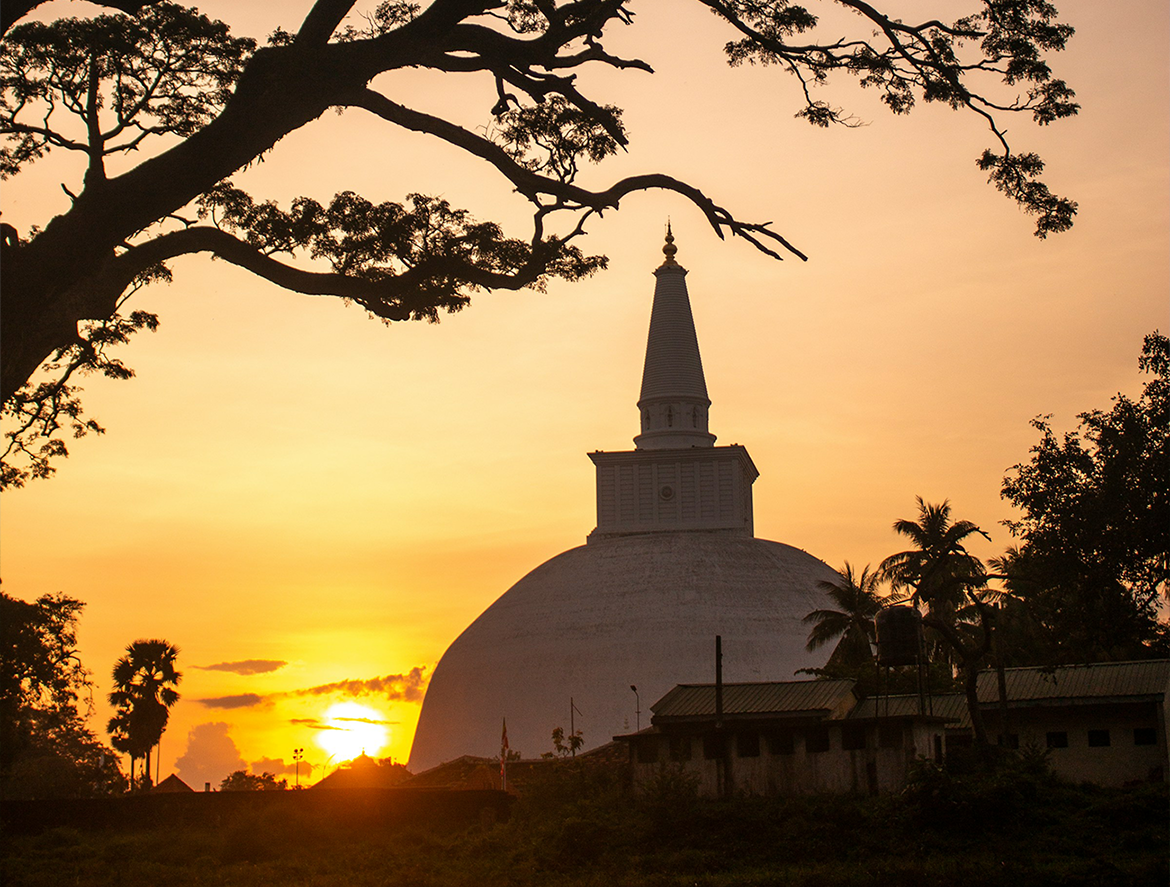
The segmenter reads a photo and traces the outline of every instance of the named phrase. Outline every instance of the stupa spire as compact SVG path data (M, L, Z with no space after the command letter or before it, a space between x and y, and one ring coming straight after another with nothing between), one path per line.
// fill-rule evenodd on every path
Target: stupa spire
M667 449L714 446L715 436L708 432L708 411L710 404L685 279L687 272L675 259L678 250L668 221L663 252L665 260L654 272L657 279L653 301L641 390L638 406L641 416L641 433L633 439L637 449Z

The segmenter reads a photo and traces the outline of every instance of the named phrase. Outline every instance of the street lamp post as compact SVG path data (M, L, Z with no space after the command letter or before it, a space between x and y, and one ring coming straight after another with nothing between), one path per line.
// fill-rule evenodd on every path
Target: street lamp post
M299 765L304 756L304 750L303 747L294 749L293 755L295 767L295 786L299 791Z
M636 686L631 684L630 689L634 692L636 699L636 730L640 732L640 698Z

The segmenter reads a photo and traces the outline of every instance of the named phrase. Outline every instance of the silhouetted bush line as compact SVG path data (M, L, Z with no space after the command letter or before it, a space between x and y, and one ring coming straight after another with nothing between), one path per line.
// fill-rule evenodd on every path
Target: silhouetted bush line
M502 792L487 790L451 791L418 789L346 789L292 792L237 792L144 794L90 798L7 801L0 809L0 824L6 833L34 833L54 828L70 828L79 830L219 827L242 815L281 816L302 814L338 821L361 827L373 823L383 826L411 824L461 828L481 821L506 819L514 799Z
M1163 783L1121 790L1067 785L1028 765L967 774L923 769L903 796L845 796L717 801L699 799L686 779L667 770L645 798L633 798L612 775L592 775L568 765L528 789L504 820L486 814L444 829L420 816L389 822L367 811L343 816L340 809L263 803L237 806L217 824L92 830L54 828L36 835L8 835L0 878L7 887L44 887L68 884L101 887L236 885L243 887L342 885L358 887L480 887L484 885L567 887L786 885L797 887L890 887L961 884L965 887L1135 887L1166 883L1168 860L1167 788Z

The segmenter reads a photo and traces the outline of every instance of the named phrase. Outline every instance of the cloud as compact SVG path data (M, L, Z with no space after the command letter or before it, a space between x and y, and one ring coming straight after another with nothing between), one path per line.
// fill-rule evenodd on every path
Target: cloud
M250 675L267 673L278 670L288 664L287 661L281 660L248 659L234 662L224 662L206 666L192 666L198 669L229 672L241 675Z
M363 680L345 680L290 692L284 695L299 696L315 696L331 694L341 694L356 697L367 695L380 695L391 701L401 701L414 702L421 701L428 679L425 667L417 666L405 674L389 675Z
M233 709L257 706L279 697L303 697L335 694L356 697L368 695L379 695L390 701L420 702L428 679L425 667L418 666L403 674L389 675L362 680L352 679L307 688L264 695L249 693L196 699L200 704L212 709ZM222 666L234 666L260 662L271 663L275 660L247 660L241 663L223 663ZM369 723L387 725L395 722L351 718L342 720L363 721ZM313 726L303 718L291 722ZM340 729L319 724L315 729ZM230 670L219 666L208 666L207 669Z
M247 767L229 733L229 725L223 722L212 722L198 725L189 730L186 749L176 762L176 772L187 784L198 791L203 789L206 783L210 783L213 788L217 788L224 777L233 772Z
M254 706L262 703L265 698L257 694L249 693L244 694L210 698L203 698L196 700L203 705L210 708L231 709Z
M323 723L318 718L295 718L288 721L292 724L318 730L345 730L345 728Z
M336 717L331 720L342 722L352 722L379 725L397 725L399 721L384 720L367 718L343 717Z

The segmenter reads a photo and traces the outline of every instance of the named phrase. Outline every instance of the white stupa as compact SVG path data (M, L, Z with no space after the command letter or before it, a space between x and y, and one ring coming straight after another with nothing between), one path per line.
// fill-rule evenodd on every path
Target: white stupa
M637 727L639 701L643 727L649 723L649 706L677 683L713 681L715 635L723 638L723 674L726 681L791 680L798 669L823 666L827 652L805 652L808 629L800 619L827 602L815 582L838 578L826 564L796 547L753 537L752 485L759 473L744 446L717 446L708 428L709 400L682 266L668 228L664 263L658 268L640 399L641 429L632 451L590 453L597 471L597 524L584 545L562 553L531 571L485 610L449 647L434 670L422 707L408 766L416 773L464 754L487 756L499 754L502 722L506 717L510 748L532 758L550 749L553 727L570 728L570 699L574 726L581 731L587 748Z

